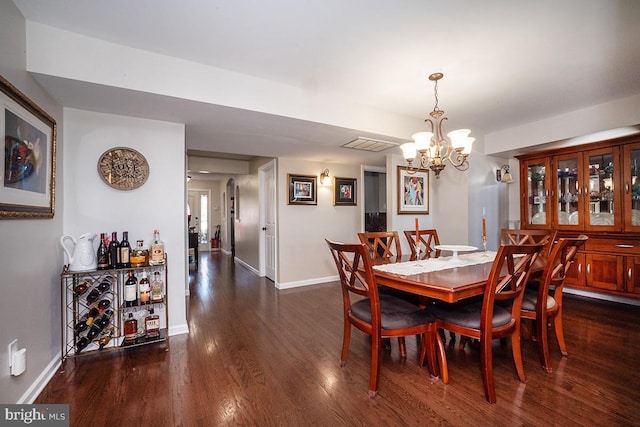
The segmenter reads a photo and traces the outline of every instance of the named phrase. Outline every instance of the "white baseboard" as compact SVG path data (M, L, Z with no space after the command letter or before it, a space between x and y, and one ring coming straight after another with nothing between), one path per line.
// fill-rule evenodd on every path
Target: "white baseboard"
M56 373L61 364L61 355L59 352L55 357L46 367L16 403L19 404L32 404Z
M276 289L289 289L299 287L327 283L341 280L340 279L339 276L329 276L331 277L318 278L300 281L283 283L276 283Z
M171 326L169 327L168 332L169 336L171 336L183 334L189 334L189 330L188 325L185 323L183 324Z
M580 289L565 287L563 292L569 294L588 297L591 298L608 301L627 304L629 305L640 306L640 299L614 295L600 293L587 291Z
M252 266L243 261L237 257L235 257L234 260L234 262L236 262L254 273L259 276L259 271Z

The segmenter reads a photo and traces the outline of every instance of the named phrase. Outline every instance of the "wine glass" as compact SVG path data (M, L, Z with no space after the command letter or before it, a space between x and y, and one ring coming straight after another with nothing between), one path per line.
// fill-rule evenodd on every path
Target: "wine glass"
M482 242L484 250L484 255L487 256L487 236L485 235L486 236L482 236Z

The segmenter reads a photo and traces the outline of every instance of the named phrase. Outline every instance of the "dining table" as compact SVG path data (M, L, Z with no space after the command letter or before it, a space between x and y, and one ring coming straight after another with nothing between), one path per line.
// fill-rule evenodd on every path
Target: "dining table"
M372 259L374 277L378 284L401 290L415 294L451 303L482 294L489 276L496 253L492 251L482 251L461 255L457 258L443 256L436 258L426 258L418 259L414 256L405 255L396 257L376 258Z

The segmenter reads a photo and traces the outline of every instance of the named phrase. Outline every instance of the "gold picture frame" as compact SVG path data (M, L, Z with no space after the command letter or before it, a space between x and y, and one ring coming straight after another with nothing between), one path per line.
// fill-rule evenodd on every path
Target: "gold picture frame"
M3 158L0 162L2 166L2 181L0 185L0 219L49 218L53 218L55 205L55 163L57 128L56 121L7 80L0 75L0 126L4 142Z

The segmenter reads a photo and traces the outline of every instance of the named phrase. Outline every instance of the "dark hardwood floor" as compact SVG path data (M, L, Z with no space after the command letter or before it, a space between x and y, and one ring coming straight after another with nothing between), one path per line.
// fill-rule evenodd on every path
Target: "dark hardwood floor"
M66 361L65 371L59 371L34 403L69 403L72 426L307 426L498 425L503 426L572 425L605 426L640 425L640 308L566 295L564 319L569 358L561 358L551 331L553 373L544 373L533 341L522 344L527 384L518 382L508 347L494 343L494 370L498 401L493 406L485 400L479 366L479 352L473 348L448 348L450 384L430 380L427 369L417 367L416 339L407 339L407 360L400 359L395 339L391 352L384 353L377 398L367 398L370 353L369 338L354 329L347 366L338 366L342 339L342 304L338 282L277 292L272 282L258 277L220 253L202 253L198 272L191 271L190 282L191 296L187 298L190 334L171 337L167 344L93 353Z

